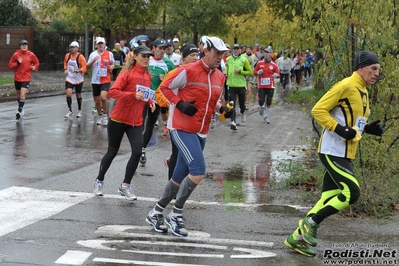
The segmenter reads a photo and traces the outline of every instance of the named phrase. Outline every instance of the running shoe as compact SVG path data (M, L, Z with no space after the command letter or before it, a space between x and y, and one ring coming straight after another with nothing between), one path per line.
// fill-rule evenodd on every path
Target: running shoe
M313 250L309 248L307 243L303 240L294 240L291 234L284 242L285 246L305 256L312 257L314 257L316 254Z
M23 115L24 117L24 110L22 107L22 110L17 112L16 115L16 119L19 120Z
M103 183L104 183L103 181L99 181L97 178L94 183L94 195L97 196L103 196Z
M97 119L97 120L96 124L99 125L101 125L102 119L102 118L100 115Z
M312 246L316 246L317 244L317 230L319 226L318 224L311 224L307 221L311 218L310 217L306 217L306 218L299 221L299 227L303 240L307 243Z
M171 230L174 235L183 237L187 237L188 233L185 227L182 216L174 217L171 216L172 213L169 213L166 218L165 220L166 224L170 227Z
M101 118L101 125L106 126L107 126L108 122L108 118L107 114L103 114Z
M244 113L241 114L241 119L243 123L246 122L246 114Z
M169 131L166 125L164 125L163 132L163 136L169 136Z
M230 126L230 130L231 128L234 132L235 131L237 130L237 126L235 122L233 121L232 121Z
M144 152L142 152L140 159L140 164L143 168L146 164L146 160L147 161L146 157L146 153Z
M65 118L67 118L72 117L73 113L73 112L69 110L67 114L66 113Z
M137 196L133 194L130 184L129 186L122 186L122 183L119 187L118 192L119 195L124 196L126 200L130 201L134 201L137 200Z
M164 225L164 217L162 214L150 215L151 211L150 211L147 216L146 218L146 222L153 227L156 232L163 233L167 233L168 229L167 226Z
M269 117L265 116L264 118L264 122L268 124L270 124L270 120Z
M215 128L216 124L216 118L214 117L211 118L210 128L213 129Z
M78 110L77 113L76 117L78 118L82 117L82 115L81 110Z
M96 107L94 106L93 105L92 111L92 115L94 115L97 111Z

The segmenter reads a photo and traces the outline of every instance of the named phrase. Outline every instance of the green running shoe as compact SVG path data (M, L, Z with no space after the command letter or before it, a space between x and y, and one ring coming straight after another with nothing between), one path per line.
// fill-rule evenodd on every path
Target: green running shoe
M301 240L294 240L291 234L284 242L285 246L305 256L312 257L314 257L316 254L313 250L309 248L307 243L305 241Z
M299 221L299 227L301 234L302 237L305 242L312 246L316 246L317 244L317 238L316 240L317 234L317 230L319 226L318 224L311 225L308 221L310 218L311 217L306 217L306 218Z

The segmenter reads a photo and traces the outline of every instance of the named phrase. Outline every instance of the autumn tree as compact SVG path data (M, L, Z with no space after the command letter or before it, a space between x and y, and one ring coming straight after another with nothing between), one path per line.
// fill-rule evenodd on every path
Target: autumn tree
M210 0L190 0L180 1L172 0L170 5L167 6L166 12L167 16L166 29L171 32L179 32L191 36L193 43L198 43L200 35L225 35L230 29L226 21L228 17L235 15L252 14L256 12L260 6L260 0L222 0L218 1Z
M336 82L352 74L353 68L353 57L361 50L370 50L378 55L381 66L380 78L376 84L368 86L371 108L370 122L380 119L386 130L382 138L364 134L359 148L358 155L354 163L362 194L358 202L350 210L355 213L366 213L379 216L384 216L397 207L399 195L399 180L396 176L398 172L397 161L399 157L399 107L398 103L399 95L397 88L397 78L399 71L397 67L398 35L398 15L399 8L395 0L380 1L370 0L359 1L311 0L301 0L303 9L299 20L307 23L307 27L301 29L301 35L306 36L315 36L317 43L316 47L322 53L329 56L318 62L316 79L323 80L326 91Z
M34 0L43 12L43 15L50 17L50 19L61 16L69 20L75 29L83 31L85 23L89 23L96 34L103 34L109 40L112 33L128 32L135 28L143 27L154 22L158 18L161 6L157 0L79 0L61 0L57 1L47 0Z
M24 6L19 0L0 0L0 8L1 6L0 15L0 26L36 26L36 21L28 8Z

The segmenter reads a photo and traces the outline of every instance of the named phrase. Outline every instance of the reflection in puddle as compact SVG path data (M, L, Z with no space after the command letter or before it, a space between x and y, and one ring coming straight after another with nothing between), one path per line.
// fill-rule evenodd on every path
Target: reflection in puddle
M286 164L290 164L292 161L301 159L304 155L302 146L290 149L272 151L255 166L250 166L238 165L228 169L225 172L209 173L208 177L216 181L218 188L222 190L216 197L230 203L246 203L250 204L261 203L271 203L273 199L269 192L267 194L267 187L270 181L274 182L278 182L288 178L288 173L281 170Z

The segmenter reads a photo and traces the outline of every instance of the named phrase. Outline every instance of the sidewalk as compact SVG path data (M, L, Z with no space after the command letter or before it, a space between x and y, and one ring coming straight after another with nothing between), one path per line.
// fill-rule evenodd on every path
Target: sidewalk
M61 71L40 71L32 73L32 79L30 83L29 94L27 95L36 95L33 97L44 97L52 95L63 94L65 93L65 74ZM0 96L1 100L11 100L15 98L16 93L15 89L14 84L9 85L0 85ZM84 91L91 90L90 82L90 78L85 74L85 80L83 88ZM14 72L10 71L8 72L1 72L0 75L3 77L7 77L14 78Z

